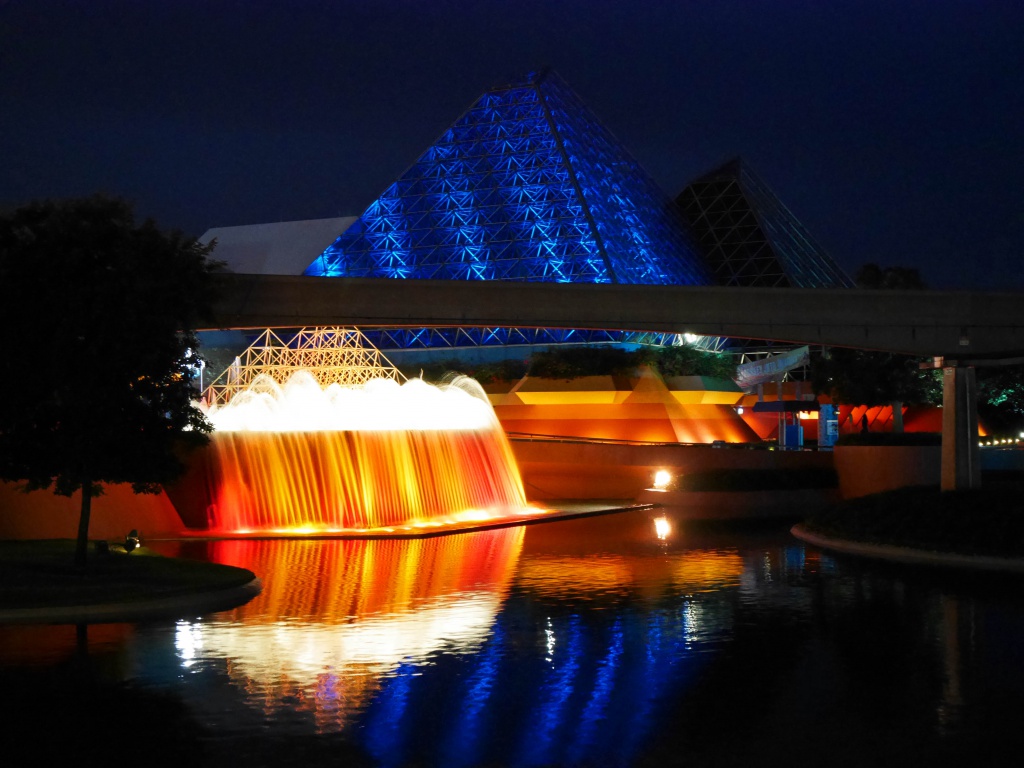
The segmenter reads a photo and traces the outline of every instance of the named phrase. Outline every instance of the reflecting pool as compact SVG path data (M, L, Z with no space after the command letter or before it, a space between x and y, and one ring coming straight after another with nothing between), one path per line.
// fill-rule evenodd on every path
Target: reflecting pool
M427 766L670 765L973 765L1023 744L1018 714L1024 710L1024 601L1018 580L902 568L831 556L791 538L786 528L696 527L662 509L427 539L371 541L310 540L165 542L162 552L249 567L263 578L262 595L234 611L134 625L0 627L0 667L7 746L30 745L38 760L76 743L83 752L152 765L294 765L304 760L333 765Z

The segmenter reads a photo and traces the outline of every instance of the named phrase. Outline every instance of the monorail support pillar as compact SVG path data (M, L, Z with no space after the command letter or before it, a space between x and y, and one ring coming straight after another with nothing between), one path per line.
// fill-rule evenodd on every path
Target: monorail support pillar
M943 398L941 490L945 491L981 487L981 469L978 439L977 388L974 366L955 366L943 365Z

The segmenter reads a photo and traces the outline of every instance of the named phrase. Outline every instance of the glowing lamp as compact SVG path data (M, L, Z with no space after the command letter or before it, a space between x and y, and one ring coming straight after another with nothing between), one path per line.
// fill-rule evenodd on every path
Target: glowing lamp
M663 490L668 486L672 479L671 474L665 470L659 470L654 474L653 487L656 489Z

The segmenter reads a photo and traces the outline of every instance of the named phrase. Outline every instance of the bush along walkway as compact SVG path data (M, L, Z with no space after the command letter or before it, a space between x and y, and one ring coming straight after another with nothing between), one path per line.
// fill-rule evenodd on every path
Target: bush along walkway
M793 530L795 536L816 545L845 552L910 562L1024 572L1024 514L1019 507L1023 489L1019 483L998 483L978 489L944 492L934 488L906 488L844 501L814 514Z

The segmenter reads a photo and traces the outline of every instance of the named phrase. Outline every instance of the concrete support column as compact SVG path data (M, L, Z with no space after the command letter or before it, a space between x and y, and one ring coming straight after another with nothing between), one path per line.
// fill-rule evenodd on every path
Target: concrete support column
M981 487L980 453L978 441L977 392L975 369L970 366L961 367L947 366L943 368L943 421L942 444L941 487L942 491Z

